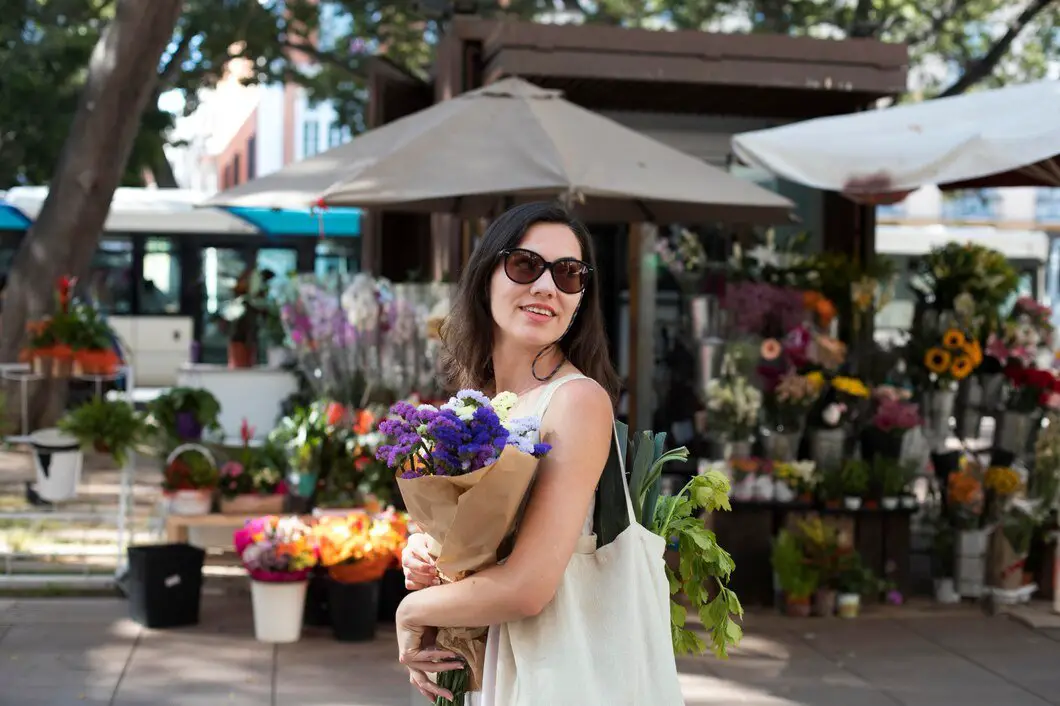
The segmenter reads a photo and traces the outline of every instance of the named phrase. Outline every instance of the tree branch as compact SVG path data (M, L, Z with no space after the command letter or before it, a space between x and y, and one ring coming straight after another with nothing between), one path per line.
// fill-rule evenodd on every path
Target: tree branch
M961 94L977 83L989 76L997 65L1006 54L1017 37L1035 18L1055 2L1055 0L1035 0L1010 22L1007 30L981 58L963 64L961 77L937 97L947 97Z
M339 56L331 52L321 50L311 43L307 42L300 42L296 43L289 40L285 40L280 43L280 46L286 49L302 52L311 56L321 62L343 70L351 75L359 78L363 76L363 72L358 71L353 64L342 60Z

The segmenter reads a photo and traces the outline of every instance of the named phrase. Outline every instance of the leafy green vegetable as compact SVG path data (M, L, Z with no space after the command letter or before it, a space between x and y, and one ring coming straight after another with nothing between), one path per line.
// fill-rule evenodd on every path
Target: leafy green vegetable
M736 645L742 637L742 629L734 618L742 617L743 609L736 594L728 588L728 582L735 565L731 557L717 542L715 534L705 526L702 514L721 510L730 511L728 478L715 470L693 478L675 496L661 496L662 470L667 462L688 460L688 450L683 447L664 452L666 435L643 431L628 442L630 492L637 521L678 549L679 561L676 573L667 565L666 573L671 595L671 629L675 655L704 653L709 646L687 623L688 608L694 610L709 633L710 649L720 658L726 658L729 647ZM628 427L620 422L616 427L621 448L627 448ZM614 506L611 516L618 512L617 502ZM678 601L682 595L688 605ZM625 514L624 500L620 511Z

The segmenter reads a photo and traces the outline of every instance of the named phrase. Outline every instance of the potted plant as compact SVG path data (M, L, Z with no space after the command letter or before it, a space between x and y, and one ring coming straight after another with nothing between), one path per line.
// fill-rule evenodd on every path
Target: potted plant
M943 516L936 518L934 540L932 551L932 571L934 578L934 589L936 602L946 604L958 603L961 597L957 590L955 579L957 558L956 531Z
M841 568L841 563L846 551L840 544L838 532L833 526L825 524L819 517L798 522L796 529L806 562L817 575L818 585L814 595L813 608L816 615L829 618L835 614L836 608L837 584Z
M176 515L201 515L210 513L213 495L219 485L219 475L216 463L210 451L204 447L192 443L176 447L167 458L163 474L163 493L168 505L168 513Z
M123 401L111 401L101 397L94 397L77 408L66 413L58 422L59 429L75 438L84 446L93 448L97 452L111 455L120 468L125 465L129 452L145 438L146 428L142 415L135 410L133 406Z
M232 459L223 464L220 469L221 512L227 514L277 514L282 511L286 488L282 472L268 464L268 455L262 450L251 448L250 441L254 435L254 429L244 418L240 431L243 444L237 459Z
M116 371L121 359L115 350L116 336L96 309L73 298L72 292L77 279L65 276L56 281L56 310L53 316L28 324L30 336L27 348L23 351L22 358L31 362L36 373L58 377L85 374L111 375Z
M315 539L311 529L297 517L267 516L251 520L233 534L234 545L251 580L255 635L258 641L270 643L290 643L298 641L301 635L309 574L318 561Z
M873 475L877 484L881 499L881 505L884 510L893 511L899 508L903 494L910 482L913 474L912 465L887 456L877 456L873 463Z
M774 388L765 397L765 415L768 425L768 433L763 441L768 445L767 455L771 460L789 462L796 459L800 442L808 413L819 397L821 390L820 378L801 375L791 371L782 375Z
M841 474L843 491L843 503L846 510L855 511L861 507L863 498L867 494L869 487L869 468L866 462L860 459L848 459L843 465Z
M801 545L795 533L789 530L782 530L774 540L771 561L778 582L784 594L787 615L794 617L809 617L811 608L810 601L819 584L819 579L815 570L807 561Z
M816 465L817 478L816 487L818 497L828 509L837 509L842 506L844 491L843 470L841 465L822 468Z
M387 568L393 564L394 553L405 540L389 522L373 517L366 512L361 511L339 516L327 516L319 518L313 530L319 548L321 565L329 572L328 599L333 635L339 641L367 641L374 638L378 619L380 590L380 582Z
M865 567L859 553L852 551L845 555L841 564L837 583L838 589L837 604L839 617L848 619L857 617L860 613L861 597L869 589L872 582L871 572Z
M731 354L726 354L722 367L721 375L708 383L706 391L706 401L708 424L710 428L718 431L726 440L726 458L750 457L751 453L751 443L758 426L759 415L762 404L762 392L738 371L736 359Z
M204 430L220 431L220 404L214 395L205 389L180 387L176 387L165 392L147 405L150 423L165 444L175 441L179 443L201 441Z

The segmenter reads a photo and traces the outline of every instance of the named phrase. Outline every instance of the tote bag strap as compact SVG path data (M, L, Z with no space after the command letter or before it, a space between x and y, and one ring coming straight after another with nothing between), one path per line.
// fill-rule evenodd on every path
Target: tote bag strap
M630 525L636 524L636 520L626 473L625 458L624 450L620 446L616 420L613 420L613 437L618 459L619 468L627 511Z

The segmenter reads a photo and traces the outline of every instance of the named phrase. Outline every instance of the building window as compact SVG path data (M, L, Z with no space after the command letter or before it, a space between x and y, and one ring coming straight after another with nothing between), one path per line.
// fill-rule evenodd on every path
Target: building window
M181 263L173 238L149 237L145 244L142 268L142 275L139 279L139 313L146 315L178 314L180 310L181 272Z
M882 205L876 207L876 214L877 220L883 221L900 219L905 217L906 213L905 201L894 204Z
M307 119L304 124L303 129L303 147L304 157L308 158L317 154L318 150L318 124L316 120L312 119Z
M1056 223L1060 222L1060 188L1041 188L1036 190L1035 218L1036 222L1045 223Z
M996 189L985 189L973 190L969 189L943 193L942 212L942 221L963 221L976 220L983 221L996 220L999 214L1000 196Z
M251 136L247 141L246 149L247 159L247 181L255 179L257 175L256 170L256 136Z
M79 295L93 304L103 313L109 315L130 315L132 311L132 296L135 277L133 262L134 258L132 242L127 238L116 238L108 237L101 240L91 263L89 277L79 288Z
M242 173L241 155L237 153L233 156L232 171L233 173L232 186L236 186L243 182Z

